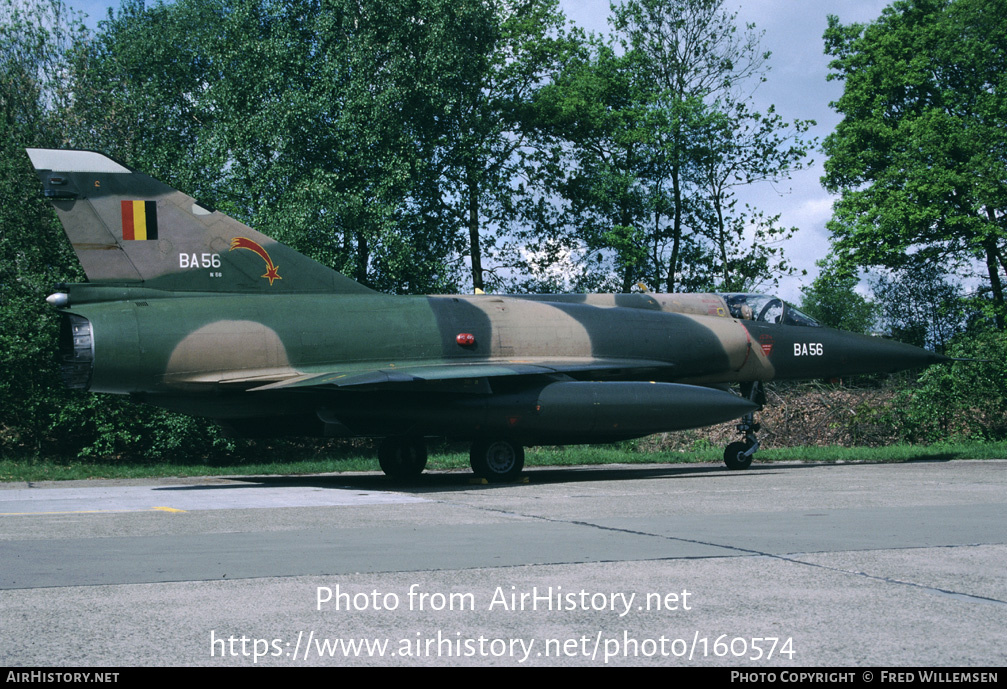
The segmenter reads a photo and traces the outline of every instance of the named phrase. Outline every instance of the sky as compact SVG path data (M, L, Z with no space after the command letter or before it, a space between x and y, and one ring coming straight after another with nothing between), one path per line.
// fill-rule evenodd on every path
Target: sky
M842 23L867 22L877 19L890 0L725 0L724 9L736 13L739 24L753 23L757 32L763 32L762 48L771 52L767 81L759 86L752 97L757 110L764 111L772 104L784 120L811 119L818 123L808 134L822 140L834 129L841 118L828 105L842 95L842 83L827 81L829 57L824 54L823 34L830 14L837 15ZM750 203L770 216L780 213L782 226L799 228L797 233L784 247L786 254L799 270L806 270L808 275L782 279L776 293L789 301L800 302L800 288L809 285L818 272L815 263L828 253L829 237L825 224L830 217L834 199L821 185L824 156L817 150L811 157L814 162L788 180L757 185L738 194L743 201ZM589 31L599 33L608 31L609 0L560 0L561 8L569 20ZM106 16L109 7L118 7L118 3L101 0L66 0L69 6L88 15L87 23L92 29Z

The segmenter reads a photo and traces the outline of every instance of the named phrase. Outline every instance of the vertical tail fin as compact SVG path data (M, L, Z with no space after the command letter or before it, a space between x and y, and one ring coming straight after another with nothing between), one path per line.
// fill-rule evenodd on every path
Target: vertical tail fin
M226 215L200 206L193 198L96 152L76 150L26 149L43 185L44 193L53 204L66 233L90 282L102 284L140 286L175 291L287 293L291 292L370 293L369 289L273 240Z

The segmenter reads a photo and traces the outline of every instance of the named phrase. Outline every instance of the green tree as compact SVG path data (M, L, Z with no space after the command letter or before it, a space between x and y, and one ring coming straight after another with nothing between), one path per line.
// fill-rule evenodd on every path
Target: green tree
M433 167L440 177L440 201L446 212L446 226L463 226L470 262L473 289L483 289L486 285L484 254L494 247L497 238L513 232L521 217L515 199L530 179L526 148L535 124L528 115L530 105L551 74L570 42L562 29L564 19L556 0L512 0L505 2L476 3L492 10L492 22L486 34L473 37L479 50L466 59L470 69L460 75L437 126L429 130L438 139L433 147Z
M948 355L965 359L949 365L932 366L922 373L918 382L910 389L900 392L893 405L891 422L900 430L906 442L939 442L954 439L1001 441L1007 439L1007 358L1007 334L1002 331L988 331L974 335L956 337L947 350Z
M307 221L290 230L309 239L305 247L325 245L336 259L326 262L379 289L396 292L455 291L462 281L459 256L466 250L461 224L445 205L443 150L458 109L464 108L489 65L486 47L494 45L499 28L492 6L473 0L397 0L393 2L339 0L326 4L318 18L319 66L308 78L312 83L309 101L316 110L299 128L313 131L314 143L302 150L303 161L292 168L294 198L286 207Z
M902 0L885 9L880 19L867 25L843 25L833 15L825 35L826 52L833 57L830 78L844 81L844 93L834 106L844 119L824 142L826 175L822 181L830 191L841 194L830 225L837 251L848 263L896 268L925 264L961 266L977 259L983 267L992 295L992 307L998 327L1005 328L1003 281L1007 267L1007 175L1007 8L1006 0Z
M701 221L697 224L698 230L712 248L708 262L710 276L705 282L714 282L719 290L737 292L752 291L764 284L774 284L780 275L792 274L794 270L784 256L782 246L798 229L779 226L780 215L768 216L763 212L738 202L735 191L742 186L769 180L777 181L802 168L804 159L815 142L804 138L813 121L798 120L788 125L771 105L765 114L752 110L747 97L739 99L728 93L715 102L716 109L698 129L696 137L702 144L697 162L697 200ZM748 227L756 228L748 244L744 238Z
M75 46L70 79L75 97L60 113L66 124L67 135L72 145L101 151L188 192L208 204L225 208L246 220L248 215L227 204L228 178L221 173L227 155L219 145L212 146L220 113L204 107L203 96L217 81L202 72L200 66L210 63L205 46L210 27L221 24L220 9L210 4L147 5L141 0L125 0L114 15L108 16L95 35Z
M0 6L0 131L0 319L5 324L0 335L0 448L4 454L161 458L205 453L210 447L225 448L227 444L211 424L149 408L128 405L121 397L92 395L63 388L56 348L59 326L56 311L44 301L63 282L82 282L84 277L49 203L42 196L39 184L24 147L61 147L72 143L73 104L82 97L74 81L68 78L73 55L89 36L80 19L59 0L39 2L3 2Z
M188 0L152 6L131 0L108 22L77 60L77 88L88 97L79 99L74 113L78 140L142 168L366 284L388 291L453 291L459 284L464 226L448 206L462 194L447 177L462 159L481 159L459 142L470 123L461 114L482 98L502 29L497 4L474 0L328 0ZM487 137L475 137L470 146L484 145ZM480 111L481 122L499 121Z
M871 284L877 299L882 321L895 338L907 343L930 348L941 353L954 336L966 329L966 310L961 285L930 264L894 272L890 275L881 275Z
M708 273L718 273L726 287L732 282L727 248L745 222L729 192L737 184L786 175L793 153L776 160L780 142L771 140L783 124L779 119L749 112L748 99L739 95L744 84L765 78L765 64L770 54L760 48L761 35L750 25L739 29L735 14L724 11L723 0L629 0L613 7L613 26L624 49L637 54L638 81L649 86L652 103L664 116L656 128L646 178L656 192L652 235L659 225L661 214L667 218L670 249L665 259L664 285L669 293L679 286L694 288L710 279L689 280L688 273L696 263L694 255L689 263L681 261L687 249L687 225L692 224L692 245L703 243L702 236L712 240L713 247L702 252L709 263L721 262ZM795 152L798 161L805 152Z
M79 19L60 2L26 3L4 0L0 4L0 200L0 348L0 448L6 452L38 452L48 449L55 416L73 401L60 384L54 349L57 323L54 311L44 301L58 283L75 278L76 263L47 202L41 197L40 188L24 147L61 145L60 121L53 109L66 102L67 93L61 78L66 66L65 54L84 30Z
M639 230L647 220L648 194L641 181L641 170L645 164L644 144L650 137L646 104L631 70L632 56L619 56L612 47L593 37L580 51L570 53L559 75L539 93L535 104L540 136L553 145L549 150L552 156L543 179L546 193L557 196L560 205L546 204L534 207L542 212L534 229L539 236L549 236L557 247L569 246L589 258L595 274L614 270L618 280L612 287L626 291L638 280L651 278L654 272L645 265L650 249L646 236ZM615 252L611 264L606 261L605 253Z
M787 268L778 244L790 231L777 227L777 219L736 203L733 190L746 183L785 177L800 165L809 145L802 140L808 123L785 124L774 112L755 113L741 86L764 77L767 54L759 49L759 35L750 27L738 28L734 15L724 11L722 0L630 0L613 6L613 41L606 43L597 38L585 43L587 50L573 54L539 100L546 131L562 143L557 147L565 157L552 187L564 205L555 225L567 225L567 246L574 246L600 268L614 271L616 285L624 291L640 281L655 289L709 289L718 284L728 288L748 286ZM757 224L759 234L751 247L743 247L744 230Z
M800 310L826 326L859 333L867 333L873 326L877 318L877 306L855 290L859 282L856 275L836 265L833 261L824 260L817 263L822 271L809 287L803 288Z

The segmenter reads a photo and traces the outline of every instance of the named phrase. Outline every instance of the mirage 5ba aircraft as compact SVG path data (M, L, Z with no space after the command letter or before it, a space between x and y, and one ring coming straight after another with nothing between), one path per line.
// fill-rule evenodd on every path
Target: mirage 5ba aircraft
M724 460L730 469L747 469L758 446L753 413L761 403L760 384L770 380L833 377L920 367L945 358L901 343L824 328L777 298L750 294L479 295L394 296L377 293L167 186L96 151L31 149L27 151L89 281L63 287L48 299L62 314L59 342L64 380L70 387L131 396L134 400L213 419L237 434L383 437L379 452L381 468L393 477L421 474L426 464L426 437L470 439L473 472L491 481L514 480L524 467L524 445L607 442L743 419L738 428L743 438L727 447ZM741 384L741 396L728 391L730 384Z

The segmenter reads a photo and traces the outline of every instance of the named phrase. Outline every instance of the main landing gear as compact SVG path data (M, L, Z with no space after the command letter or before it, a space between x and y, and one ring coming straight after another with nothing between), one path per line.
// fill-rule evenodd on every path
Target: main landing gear
M523 469L525 459L524 448L519 444L505 440L477 440L471 445L470 456L470 465L475 475L490 482L511 482L517 479Z
M743 436L744 440L732 443L727 446L724 453L724 462L729 470L744 470L750 467L755 453L760 445L756 434L760 429L760 425L754 421L754 413L750 412L744 416L736 428ZM765 402L765 395L761 383L755 382L742 384L742 395L762 407Z
M413 479L421 474L425 468L428 457L424 438L404 437L388 437L383 440L378 451L379 464L383 472L391 478L403 480Z
M517 479L523 469L525 458L524 449L522 445L507 440L497 439L481 439L473 442L470 452L470 465L475 475L491 483L511 482ZM391 478L401 480L414 479L422 473L427 463L427 450L424 439L419 437L388 437L383 440L378 451L379 464L383 472Z

